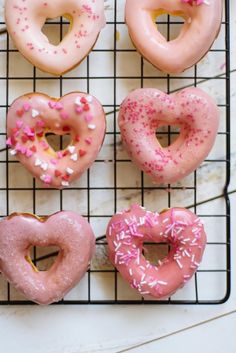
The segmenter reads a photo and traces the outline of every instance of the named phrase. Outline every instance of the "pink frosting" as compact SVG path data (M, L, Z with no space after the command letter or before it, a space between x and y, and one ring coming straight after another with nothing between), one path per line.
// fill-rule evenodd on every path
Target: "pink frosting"
M178 73L183 71L197 63L207 52L216 38L221 24L222 12L222 0L193 1L185 0L127 0L125 13L126 21L132 41L142 55L155 66L161 70L168 73ZM178 37L176 39L169 41L159 32L155 23L156 17L163 13L167 13L182 16L185 22Z
M5 0L5 16L8 31L18 49L29 61L42 70L55 75L61 75L76 66L89 52L92 48L101 30L105 26L104 5L104 0L53 0L49 1L45 0ZM43 34L42 29L46 19L56 18L63 15L69 19L71 23L69 31L58 46L50 43L47 37Z
M118 213L112 217L107 229L107 237L110 259L125 280L144 297L151 296L160 299L173 295L177 289L183 287L186 282L188 282L196 271L201 261L206 243L206 235L202 224L199 218L191 212L185 209L178 208L174 208L159 214L150 212L137 205L133 205L130 210ZM158 265L151 264L142 254L143 248L143 243L145 242L168 243L171 247L170 251L167 257L160 261Z
M58 100L38 93L34 93L22 96L13 102L8 112L7 121L7 132L8 136L7 143L11 148L11 154L17 156L20 161L34 176L38 178L47 186L58 188L68 187L72 181L80 177L85 170L87 170L96 158L104 140L106 125L104 110L101 105L94 97L84 93L74 92L67 95ZM71 143L65 150L55 152L46 140L45 134L50 132L60 135L71 134Z
M219 122L219 111L216 104L211 97L201 90L197 88L189 88L170 95L168 95L156 89L139 89L131 92L121 105L119 116L119 124L121 132L121 137L124 145L133 162L141 169L150 176L154 183L173 183L183 178L195 170L203 161L209 153L214 143L217 133ZM176 125L180 127L180 132L179 136L169 147L163 148L158 141L156 137L156 130L163 125Z
M76 213L63 211L55 214L46 219L40 219L33 215L27 214L14 214L6 218L0 222L0 267L1 271L6 278L15 288L26 296L30 300L44 305L61 300L68 291L77 284L86 272L95 249L95 238L92 230L86 219ZM51 268L46 271L39 271L27 260L29 255L29 248L32 246L38 246L42 247L53 246L59 246L60 252Z

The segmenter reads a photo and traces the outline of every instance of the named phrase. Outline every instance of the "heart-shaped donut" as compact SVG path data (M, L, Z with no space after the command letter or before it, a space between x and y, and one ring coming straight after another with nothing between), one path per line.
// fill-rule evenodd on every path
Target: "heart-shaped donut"
M126 0L126 6L125 17L131 38L138 51L150 62L156 67L161 70L168 73L179 73L189 68L198 62L206 54L216 38L220 28L222 16L222 0L161 0ZM180 16L184 19L184 24L177 38L169 41L164 37L158 29L156 23L156 18L163 14L170 14L174 16Z
M11 154L16 156L20 161L34 176L38 178L47 186L58 188L68 187L72 181L80 177L83 172L87 170L96 158L104 139L106 126L105 113L100 103L93 96L83 93L75 92L66 95L60 99L52 98L42 94L36 93L25 95L15 100L9 109L7 117L7 143L11 148ZM53 133L57 135L71 134L71 143L66 149L59 151L55 151L48 143L46 137L46 133Z
M139 89L131 92L121 105L119 116L119 124L123 143L127 151L134 163L142 170L150 176L154 183L173 183L180 180L195 170L204 160L210 152L216 137L219 124L219 110L213 99L203 91L197 88L189 88L170 95L168 95L156 89ZM156 135L157 129L164 125L179 126L180 130L179 137L168 147L162 147L158 141Z
M46 305L61 300L69 290L77 284L86 272L95 249L95 237L89 223L83 217L76 213L63 211L45 218L39 218L30 214L13 214L6 218L0 222L0 270L9 282L19 291L25 295L28 299L37 303ZM42 247L53 246L58 246L60 250L51 268L46 271L39 271L32 262L29 255L30 246L38 246Z
M83 60L88 54L94 45L101 30L105 26L104 5L104 0L49 0L39 0L35 1L29 0L5 0L5 18L8 31L13 41L23 56L29 60L33 65L46 72L56 75L61 75L70 70ZM52 19L60 16L63 16L70 21L70 27L68 32L61 42L57 45L52 45L42 31L42 27L47 19Z
M111 261L126 281L143 296L152 296L159 299L169 297L190 280L200 264L204 251L206 243L206 236L203 225L199 218L188 210L179 208L170 209L160 214L150 212L137 205L133 205L130 210L118 213L112 217L107 229L107 237L109 252L109 256ZM143 256L143 242L166 243L171 247L168 255L163 259L158 261L158 265L154 265Z

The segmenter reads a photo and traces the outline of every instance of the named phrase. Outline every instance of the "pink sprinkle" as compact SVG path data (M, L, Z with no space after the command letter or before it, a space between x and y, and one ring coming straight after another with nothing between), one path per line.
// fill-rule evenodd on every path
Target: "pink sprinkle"
M26 157L29 158L33 155L33 152L29 149L27 149L26 152Z
M23 121L19 120L17 120L16 123L17 128L20 129L23 125Z
M27 102L26 101L23 105L23 108L25 112L28 112L29 111L31 107L29 103Z
M26 126L24 129L24 133L29 137L34 137L35 133L34 135L34 131L33 133L31 129L29 126Z
M49 146L43 139L42 141L41 139L40 144L43 148L45 150L46 150L50 147Z
M76 113L80 114L81 113L83 112L83 108L81 106L77 106L76 109Z
M42 181L43 180L45 184L51 184L52 180L52 177L49 175L43 175Z
M12 140L10 136L6 141L6 143L8 146L12 146Z
M90 145L92 143L92 139L93 138L89 137L85 139L85 142Z
M56 102L54 107L56 110L60 110L64 108L63 107L62 103L58 102Z
M69 119L69 114L66 112L64 111L60 113L60 115L63 120L65 120Z
M89 123L90 122L93 120L93 116L91 114L87 114L85 117L85 121Z
M45 127L45 122L43 120L39 120L36 122L36 126L39 127L43 127L41 128Z
M63 152L62 151L58 151L57 153L57 157L60 159L63 158Z
M54 165L58 164L58 161L55 159L51 159L50 162Z
M50 101L49 100L48 104L51 109L54 109L56 105L56 102Z

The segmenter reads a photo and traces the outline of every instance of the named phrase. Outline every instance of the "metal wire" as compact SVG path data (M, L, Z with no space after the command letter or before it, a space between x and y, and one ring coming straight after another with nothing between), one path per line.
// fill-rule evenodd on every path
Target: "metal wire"
M222 214L201 214L200 217L215 217L226 221L226 237L225 241L219 242L208 242L208 246L225 246L226 252L226 267L221 269L198 270L195 276L195 299L187 298L179 300L170 299L158 301L154 300L145 300L142 298L135 300L127 298L119 299L118 274L115 268L108 269L98 268L88 270L87 279L87 299L64 300L56 304L60 305L73 304L159 304L217 304L224 303L229 298L231 285L230 276L231 272L230 249L230 205L228 193L228 188L230 181L230 39L230 25L229 21L230 15L230 9L229 0L225 0L225 19L222 24L225 28L225 49L211 49L212 53L220 52L225 54L226 70L225 74L210 77L198 75L198 65L195 66L193 76L179 76L172 77L168 75L167 77L159 76L145 76L145 79L166 80L168 93L172 92L170 83L172 78L182 80L192 79L194 83L187 86L197 86L205 81L217 79L225 83L225 104L218 104L223 109L225 109L226 115L226 130L218 133L226 137L226 154L224 159L208 159L207 163L221 163L225 164L226 178L224 191L219 191L219 196L202 202L198 202L197 191L198 193L198 170L194 174L194 185L184 189L193 191L193 204L188 206L197 213L197 207L205 202L214 200L220 197L224 197L226 208L226 213ZM114 61L113 60L114 75L103 77L92 77L97 80L110 79L114 81L114 100L113 104L105 104L105 108L110 110L106 115L113 116L114 131L107 132L107 136L113 136L113 159L109 161L101 159L96 160L97 163L101 163L112 162L114 166L114 187L95 187L90 185L90 171L87 172L87 187L73 187L69 190L79 191L83 190L86 191L87 203L87 214L85 215L89 221L99 217L104 218L108 221L111 216L117 211L117 200L119 191L128 190L133 190L139 193L141 197L141 204L145 205L145 191L166 190L165 186L146 186L144 180L144 176L141 172L141 183L139 187L132 187L118 186L117 179L117 166L119 162L130 163L129 159L118 159L117 150L118 145L117 140L119 133L116 126L116 118L119 105L117 102L117 79L140 80L140 87L144 87L144 59L141 60L141 72L140 76L118 76L117 69L117 54L121 52L134 52L134 49L121 49L117 48L117 26L125 23L118 20L117 15L118 5L118 1L114 0L114 21L107 22L114 27L114 49L94 49L95 52L113 53ZM199 299L198 277L199 273L221 273L225 274L226 286L226 292L223 298L215 299L207 298L204 300ZM6 214L1 214L0 218L9 215L9 193L17 191L32 191L33 199L33 212L36 213L36 192L44 189L38 186L34 179L32 187L10 187L9 182L9 166L20 162L8 159L8 150L4 147L0 152L5 152L5 160L0 160L0 164L6 164L6 187L0 188L0 191L6 192ZM113 192L114 200L114 209L108 214L91 214L91 209L90 205L91 193L95 190L109 190ZM108 274L114 275L114 297L111 299L102 299L92 297L92 285L91 276L98 273L102 276ZM6 77L0 77L0 80L4 80L6 84L6 104L0 105L0 108L8 110L9 104L9 85L12 80L29 80L29 77L11 77L9 71L9 56L18 50L10 48L8 35L6 35L6 49L0 49L0 53L6 53ZM62 77L58 78L60 86L60 95L63 95L63 81L67 79L74 80L85 79L88 93L90 92L90 74L89 55L87 58L87 73L86 77ZM11 298L11 289L9 284L7 284L7 294L5 299L0 301L0 305L17 304L33 304L26 300L15 300ZM35 247L33 253L33 260L36 265L47 258L56 256L58 252L53 252L47 255L39 256ZM61 40L63 36L63 27L66 23L61 17L60 21L48 22L46 23L51 26L59 26ZM171 20L169 15L167 21L158 22L167 25L167 36L169 40L171 27L180 23ZM104 234L97 239L96 244L97 248L105 248L107 243ZM32 80L33 84L33 91L36 91L37 75L34 67ZM177 134L169 127L167 132L168 136L168 142L170 143L172 135ZM182 187L168 185L168 187L174 192L182 189ZM60 209L63 210L63 191L60 191ZM169 191L168 196L168 207L172 206L171 194ZM40 77L40 80L55 80L55 77ZM61 136L60 141L61 149L63 145L63 140ZM149 242L148 246L158 246ZM0 136L5 136L5 133L0 133ZM166 134L164 131L159 134Z

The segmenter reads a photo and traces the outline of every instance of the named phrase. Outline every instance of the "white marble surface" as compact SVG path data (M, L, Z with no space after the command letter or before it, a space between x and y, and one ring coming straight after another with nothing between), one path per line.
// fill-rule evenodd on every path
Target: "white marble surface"
M235 255L233 251L232 278L232 292L229 302L219 306L93 306L27 307L0 307L0 348L4 353L23 352L47 353L118 352L132 347L131 352L155 352L159 349L164 352L171 351L175 345L177 353L186 341L199 348L203 330L208 331L211 344L206 352L219 352L223 342L227 352L232 353L234 348L230 333L235 325L235 315L226 316L210 322L205 321L236 310L235 274ZM198 202L221 194L225 179L223 163L204 163L198 174ZM23 73L30 78L23 84L13 79L10 88L10 101L20 94L32 89L32 68L17 52L10 61L10 76L20 77ZM94 215L109 213L113 204L113 192L102 190L93 192L90 211ZM35 212L42 214L51 213L58 210L59 195L58 191L39 191ZM32 211L32 193L24 191L10 193L9 211ZM104 188L104 185L113 187L113 163L102 164L106 171L106 178L102 181L95 176L101 172L101 163L95 163L91 170L91 186ZM223 57L214 57L209 54L199 66L199 76L222 74ZM75 197L73 192L67 191L64 195L64 208L70 207L86 215L87 203L85 191L81 190ZM107 57L105 62L98 53L90 55L90 75L94 76L98 75L95 64L99 61L101 75L109 76L113 75L112 58ZM11 171L9 186L22 188L27 187L33 180L21 166L15 165ZM122 167L117 180L119 187L140 185L140 174L132 164L126 164L125 169L129 178L125 177ZM232 112L236 109L235 64L236 52L236 21L232 15L232 33L231 37L232 49ZM161 209L167 206L167 191L145 193L145 202L150 209ZM105 88L101 90L96 80L91 80L90 90L99 97L104 104L113 104L113 98L110 94L112 82L107 78ZM192 192L187 190L171 193L172 205L192 206L193 200ZM224 95L220 80L213 80L200 85L217 99L218 103L223 103ZM117 74L123 76L138 75L139 65L133 65L129 70L124 56L117 59ZM118 195L118 209L125 207L132 201L140 201L140 195L130 190L126 192L119 190ZM117 99L118 104L127 92L141 83L134 80L118 82ZM59 94L58 82L53 80L45 81L38 79L36 88L52 94ZM224 259L214 251L207 253L202 266L221 266ZM222 241L219 230L225 224L210 222L207 227L211 241ZM111 31L109 25L97 43L97 48L108 48L113 46ZM223 212L223 202L219 200L198 208L198 213L213 212ZM112 136L107 137L99 159L113 159ZM77 88L86 90L86 80L77 81L65 80L63 86L63 93ZM128 48L130 44L124 26L118 25L120 37L117 43L117 48ZM236 151L236 141L232 138L232 181L230 189L235 191ZM92 218L94 230L98 236L103 235L107 219ZM219 138L209 159L224 158L221 138ZM166 80L151 80L147 78L144 82L145 86L157 86L166 90ZM192 82L185 79L171 81L171 91ZM100 259L103 254L94 261L94 267L108 266L107 262ZM87 70L83 63L75 72L67 75L77 74L83 76ZM105 295L98 278L96 284L96 296ZM147 63L145 69L146 75L155 75L158 73ZM108 19L112 20L112 0L108 0L107 12ZM5 57L0 59L0 76L4 75L5 63ZM118 140L118 158L126 158L121 146ZM236 195L232 193L232 214L235 214ZM0 204L0 213L4 215L5 209L3 195ZM1 170L0 184L4 186L4 164ZM180 185L192 185L193 180L191 176ZM236 9L235 1L231 1L231 14L235 13ZM223 46L223 32L215 45ZM232 113L232 136L236 131L236 126ZM113 131L112 119L109 115L108 120L109 131ZM82 178L77 185L86 187L86 178ZM223 287L217 286L217 296L225 292ZM138 54L132 54L132 62L140 60ZM203 322L207 323L195 328L186 329L190 326L197 325ZM223 114L222 116L221 132L225 130ZM121 9L118 14L118 20L123 20ZM233 236L231 249L235 249L235 241ZM0 129L4 131L3 119L1 119ZM0 36L0 45L4 45L4 39ZM191 295L191 289L187 289L186 296ZM220 331L220 327L227 327L227 330ZM236 225L233 218L232 231ZM22 192L24 193L24 203L22 203ZM110 296L108 287L105 294ZM145 184L150 185L149 181L145 179ZM37 72L38 77L45 74ZM47 200L50 192L50 204ZM0 289L0 295L5 295ZM5 113L1 111L1 118ZM4 146L4 139L0 144ZM209 297L209 289L206 293ZM18 294L12 294L18 298ZM98 203L98 199L103 201Z

